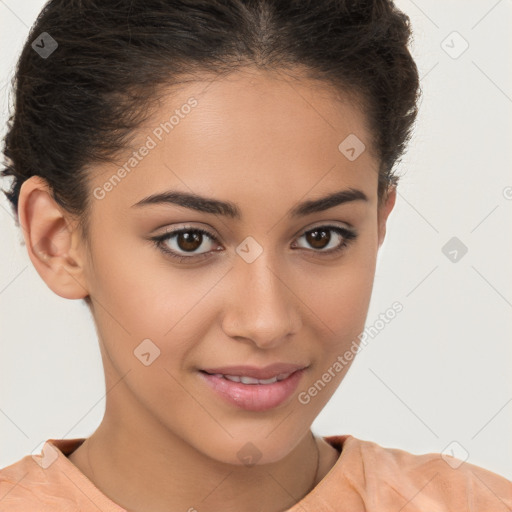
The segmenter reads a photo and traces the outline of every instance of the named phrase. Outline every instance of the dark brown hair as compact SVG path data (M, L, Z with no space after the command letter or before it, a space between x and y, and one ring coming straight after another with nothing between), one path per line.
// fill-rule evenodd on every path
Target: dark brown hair
M420 91L417 67L408 49L411 38L409 18L395 7L391 0L51 0L45 5L32 28L18 61L13 83L15 98L4 142L5 165L2 174L14 178L6 195L17 217L18 199L22 182L36 174L46 180L57 203L80 219L80 227L86 236L90 196L87 167L97 162L111 162L126 146L134 131L151 113L150 107L164 87L178 84L185 76L201 78L201 74L221 76L245 66L275 70L304 69L308 76L333 86L339 91L350 91L359 98L372 134L372 147L380 161L378 196L380 202L391 185L399 182L392 169L405 150L416 115ZM59 44L52 54L44 58L31 46L45 31Z

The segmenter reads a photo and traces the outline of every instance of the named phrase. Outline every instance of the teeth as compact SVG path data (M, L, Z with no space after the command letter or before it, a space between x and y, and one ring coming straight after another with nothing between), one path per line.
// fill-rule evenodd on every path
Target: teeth
M215 376L220 378L224 378L233 382L242 383L248 385L263 384L263 385L276 383L278 381L282 381L292 374L290 373L286 373L267 379L256 379L251 377L245 376L224 375L220 374L215 374Z
M264 379L260 379L259 382L261 384L271 384L277 382L277 377L272 377L274 378Z
M239 376L223 375L224 378L231 381L240 383L241 381L240 377Z
M259 384L260 382L259 380L254 378L243 376L242 375L239 379L241 383L246 384Z

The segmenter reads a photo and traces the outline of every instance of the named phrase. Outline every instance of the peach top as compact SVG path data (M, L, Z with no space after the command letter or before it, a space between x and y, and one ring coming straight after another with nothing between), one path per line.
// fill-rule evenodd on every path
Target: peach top
M433 453L417 455L398 449L383 447L373 442L358 439L349 434L322 438L340 452L339 458L329 472L313 490L287 512L494 512L510 512L512 508L512 482L500 475L450 456ZM40 454L28 455L11 465L0 470L0 512L99 512L127 512L102 492L67 458L86 438L50 439L45 442Z

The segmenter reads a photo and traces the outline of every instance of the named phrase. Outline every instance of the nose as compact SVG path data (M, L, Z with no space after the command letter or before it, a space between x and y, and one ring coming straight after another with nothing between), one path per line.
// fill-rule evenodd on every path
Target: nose
M266 349L275 348L289 341L291 335L299 331L301 323L299 307L300 301L294 292L292 283L287 282L286 277L290 274L275 269L275 264L272 269L270 263L264 252L254 262L248 263L241 258L237 262L229 274L229 298L225 301L226 307L223 320L223 328L226 335L239 340L248 340L259 348Z

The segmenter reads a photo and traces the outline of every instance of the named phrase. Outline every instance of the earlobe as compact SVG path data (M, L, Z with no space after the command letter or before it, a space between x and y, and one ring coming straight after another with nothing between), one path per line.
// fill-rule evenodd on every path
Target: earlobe
M389 215L393 209L396 201L396 194L397 190L396 185L390 188L386 199L384 203L380 206L378 213L378 247L380 248L384 240L386 233L386 226L387 220Z
M70 218L53 199L49 185L44 179L38 176L33 176L24 182L21 188L18 205L18 215L29 257L38 273L52 291L63 298L74 299L84 298L89 294L85 285L82 258L75 248L74 238L78 237L78 232L72 228Z

